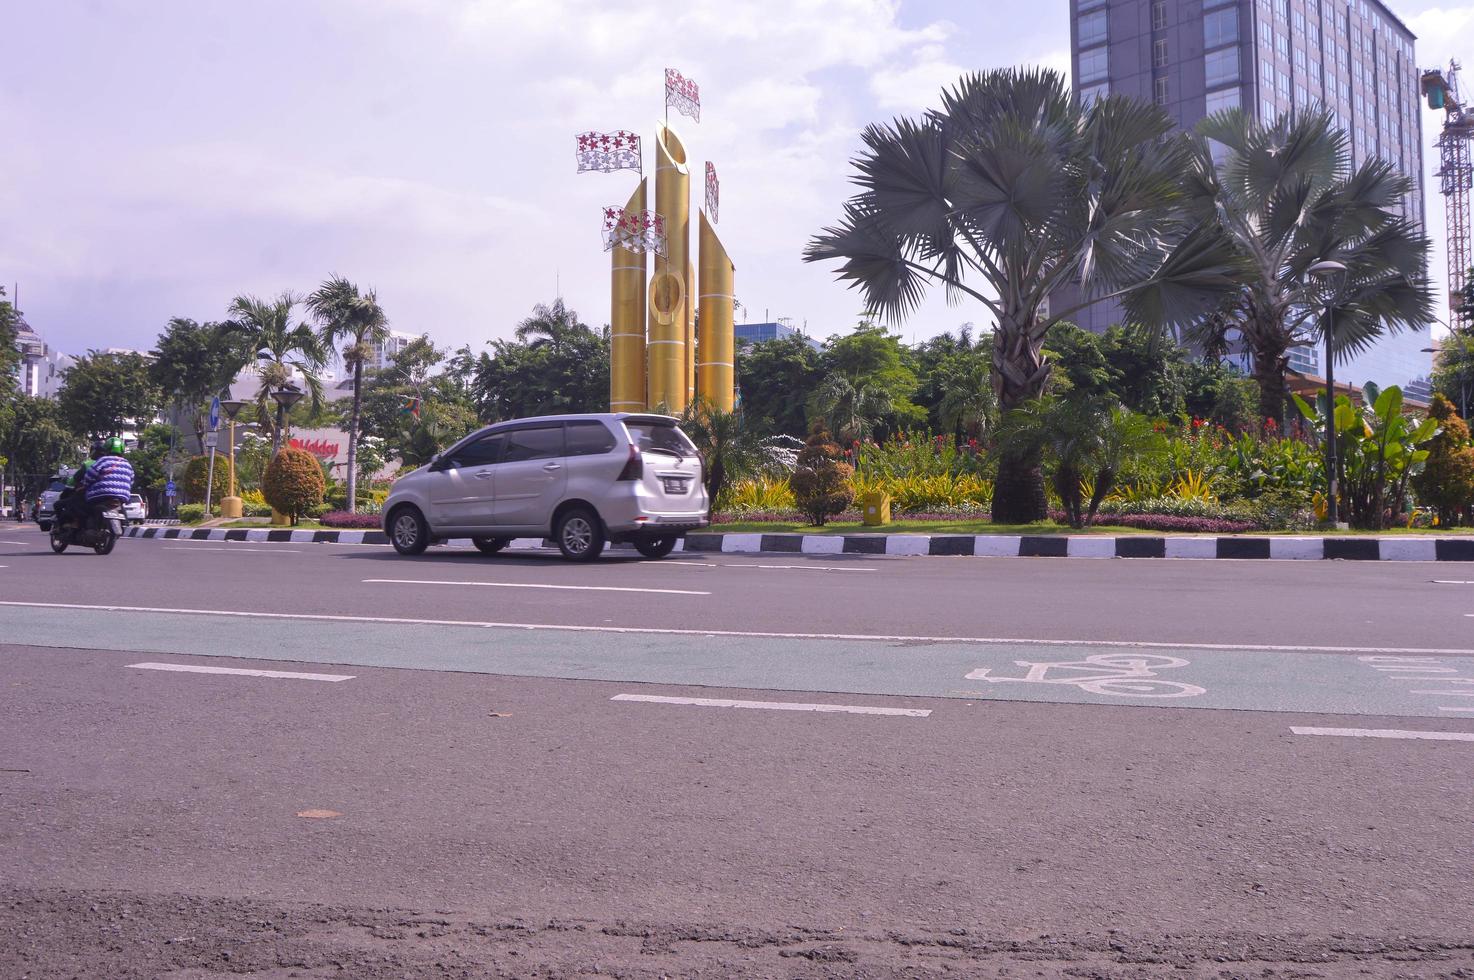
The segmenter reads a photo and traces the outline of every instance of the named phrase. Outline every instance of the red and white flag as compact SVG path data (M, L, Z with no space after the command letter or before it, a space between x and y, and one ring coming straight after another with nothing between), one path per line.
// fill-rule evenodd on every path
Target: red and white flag
M667 240L663 218L657 212L648 210L638 211L614 206L603 208L603 238L605 251L618 247L640 253L653 252L660 255L666 255Z
M700 121L700 105L699 88L693 80L685 78L676 69L668 68L665 70L666 80L666 108L674 108L680 113L686 114L698 122Z
M715 223L718 219L719 193L719 182L714 164L708 161L705 166L705 210L711 221Z
M635 133L620 130L609 133L588 132L577 135L576 158L579 172L610 172L627 169L642 173L642 150L640 137Z

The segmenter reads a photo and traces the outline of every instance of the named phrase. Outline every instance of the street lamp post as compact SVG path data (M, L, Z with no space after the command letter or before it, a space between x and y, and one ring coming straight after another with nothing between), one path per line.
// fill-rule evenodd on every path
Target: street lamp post
M1333 344L1334 304L1339 294L1348 267L1336 260L1323 260L1310 266L1306 272L1328 283L1330 287L1324 294L1322 329L1325 341L1326 377L1326 409L1327 522L1333 527L1339 527L1339 467L1335 421L1334 354Z
M228 496L221 500L221 517L239 519L243 514L243 503L236 491L236 475L234 459L236 422L238 414L245 406L244 402L237 400L221 401L221 408L225 412L228 422L228 487Z

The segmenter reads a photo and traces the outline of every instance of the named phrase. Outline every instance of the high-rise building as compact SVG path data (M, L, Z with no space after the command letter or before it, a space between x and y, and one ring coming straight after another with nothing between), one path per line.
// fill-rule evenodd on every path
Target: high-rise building
M18 388L24 394L34 397L55 398L63 383L66 371L75 363L75 358L54 350L23 318L18 325L16 345L21 355L18 378Z
M385 370L392 366L397 355L412 342L419 339L421 335L391 331L384 342L373 344L373 355L365 362L364 367L366 371L380 371Z
M1236 106L1266 122L1294 109L1324 106L1350 137L1354 165L1380 156L1412 180L1412 190L1403 203L1405 216L1424 224L1419 68L1414 58L1414 35L1388 7L1377 0L1072 0L1072 75L1076 90L1087 102L1110 92L1159 104L1180 127L1191 128L1206 115ZM1338 376L1349 381L1405 384L1431 371L1429 330L1387 336L1370 350L1336 366ZM1084 309L1076 321L1097 332L1122 319L1120 306L1106 302ZM1300 360L1319 364L1319 356L1305 350Z

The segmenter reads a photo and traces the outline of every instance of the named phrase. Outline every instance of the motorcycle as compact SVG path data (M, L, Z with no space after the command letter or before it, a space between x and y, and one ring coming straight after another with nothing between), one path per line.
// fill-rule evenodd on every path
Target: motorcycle
M104 505L95 505L88 508L86 521L79 527L64 524L55 520L49 521L50 527L41 529L50 531L50 543L53 553L62 554L68 546L90 547L99 555L107 555L112 551L118 538L122 536L125 519L122 501L111 501Z

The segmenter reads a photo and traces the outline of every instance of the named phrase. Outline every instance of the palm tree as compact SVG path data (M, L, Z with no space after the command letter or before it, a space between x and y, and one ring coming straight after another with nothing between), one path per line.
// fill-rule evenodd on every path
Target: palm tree
M520 322L514 332L515 339L532 347L548 345L557 353L561 353L564 344L581 335L596 336L590 327L578 320L577 314L565 306L560 297L550 306L543 304L535 305L532 316Z
M1384 332L1425 326L1433 322L1433 298L1425 275L1430 241L1397 210L1413 186L1384 160L1373 158L1352 169L1349 139L1326 110L1284 115L1268 126L1234 108L1206 118L1197 127L1194 179L1205 213L1215 214L1224 236L1244 262L1244 283L1218 315L1186 330L1187 337L1209 349L1225 349L1235 329L1253 358L1253 375L1259 386L1261 417L1283 424L1287 399L1285 372L1290 347L1317 341L1328 300L1332 308L1332 340L1337 358L1366 349ZM1327 284L1308 272L1311 266L1330 259L1348 267L1343 282ZM1225 146L1215 162L1208 140Z
M348 512L356 512L357 464L360 423L363 365L374 356L375 345L382 345L389 337L388 320L372 289L361 294L356 285L338 275L322 282L318 289L307 297L306 305L319 324L319 337L324 348L331 350L340 342L347 342L341 352L344 364L352 371L353 391L348 433L347 484L346 491Z
M1161 109L1120 97L1102 98L1085 107L1055 71L1010 68L966 76L942 96L942 106L919 119L869 126L862 135L866 150L853 162L861 192L846 203L841 223L825 230L806 248L806 261L840 260L838 276L863 292L868 308L898 319L915 310L929 286L942 286L951 300L969 298L987 307L996 323L991 381L1001 409L1007 411L1042 393L1051 369L1041 352L1048 328L1093 302L1120 297L1134 319L1186 326L1233 284L1234 256L1209 222L1186 212L1187 194L1180 177L1192 160L1192 146ZM993 515L1007 522L1030 522L1046 516L1042 471L1037 454L1000 460ZM1049 297L1078 280L1086 299L1073 304Z
M252 296L237 296L228 307L229 329L241 335L246 347L257 350L257 370L261 382L254 399L258 423L272 431L272 456L279 450L282 432L273 419L270 393L289 385L294 373L300 373L307 387L314 409L322 403L322 384L316 373L326 362L326 354L315 332L305 323L291 324L292 310L301 300L289 291L269 301Z
M747 476L761 468L768 458L767 446L754 429L749 426L740 410L725 412L699 397L681 416L680 428L690 437L702 455L704 483L708 496L708 518L714 512L723 489L731 479Z
M890 395L878 387L862 382L853 382L842 372L830 372L819 385L811 399L813 415L824 419L828 429L847 446L855 441L871 436L876 426L891 412L893 405Z

